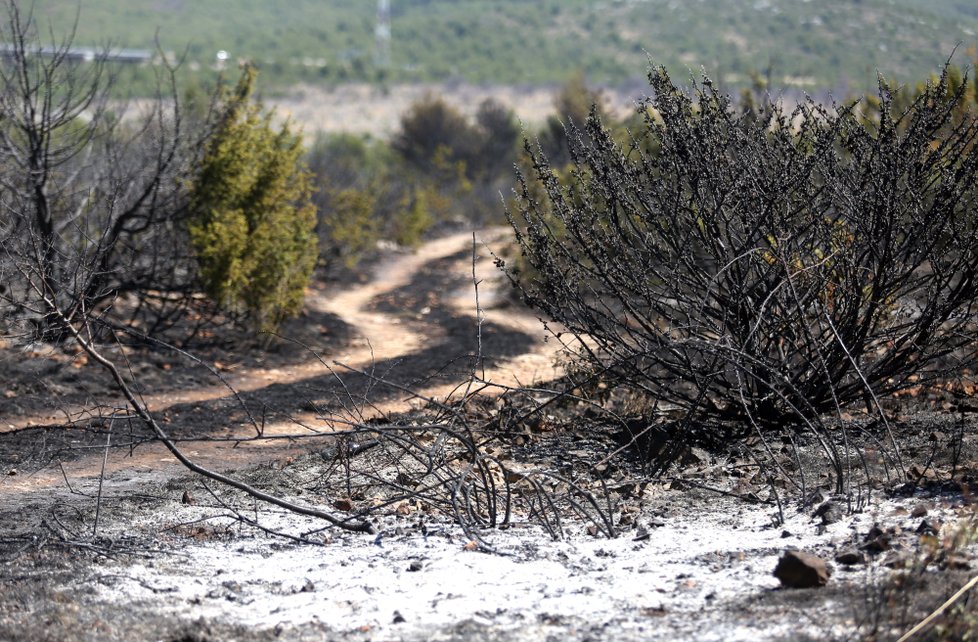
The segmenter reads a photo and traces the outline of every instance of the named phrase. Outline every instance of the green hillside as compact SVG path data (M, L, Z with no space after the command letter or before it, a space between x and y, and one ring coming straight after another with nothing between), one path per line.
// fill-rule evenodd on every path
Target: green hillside
M371 0L291 0L282 3L263 0L82 0L75 44L152 48L156 34L165 50L187 53L188 67L206 74L218 50L228 50L232 60L247 58L260 64L266 89L279 89L297 82L336 83L354 80L412 81L461 79L479 83L549 83L561 81L576 70L584 70L591 82L617 84L643 76L647 53L677 73L702 67L732 86L746 83L749 72L770 69L776 85L800 87L810 91L863 88L874 82L876 69L900 78L915 79L936 69L957 44L962 58L978 36L978 6L971 0L725 0L391 0L392 43L389 69L379 69L375 59L376 3ZM38 19L60 33L72 26L78 7L78 0L46 0L35 8Z

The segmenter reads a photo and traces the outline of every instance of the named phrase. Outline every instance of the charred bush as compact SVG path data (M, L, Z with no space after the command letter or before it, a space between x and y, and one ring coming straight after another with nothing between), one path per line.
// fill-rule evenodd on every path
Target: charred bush
M65 324L96 316L108 322L151 331L168 327L197 307L194 288L195 263L185 231L186 198L183 186L191 177L201 141L207 136L209 113L196 120L183 114L176 86L176 68L166 63L156 67L158 95L144 106L129 109L111 98L119 83L118 70L101 51L91 62L77 63L71 59L71 37L46 47L32 11L21 12L16 2L7 1L5 19L0 18L0 33L8 45L0 62L0 281L0 330L54 343L70 338Z
M675 85L663 68L650 72L651 96L640 106L641 124L620 143L593 112L583 127L567 126L572 171L558 174L540 149L525 144L534 171L522 176L509 214L524 258L522 269L509 271L527 301L560 325L566 343L590 375L640 393L683 417L679 425L744 422L757 427L820 426L820 417L862 404L882 417L881 400L904 389L966 373L975 362L978 277L978 119L955 117L960 91L948 91L947 74L926 86L906 109L895 110L886 86L880 83L878 120L866 119L858 103L824 106L809 100L792 109L771 101L753 110L739 110L706 79L687 91Z

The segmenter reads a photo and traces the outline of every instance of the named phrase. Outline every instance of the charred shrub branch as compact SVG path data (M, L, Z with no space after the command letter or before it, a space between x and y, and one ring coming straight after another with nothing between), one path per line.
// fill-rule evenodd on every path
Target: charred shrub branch
M662 68L650 72L651 95L640 108L641 125L624 136L613 134L593 111L583 127L566 127L572 162L568 171L556 171L539 149L526 143L533 171L520 176L518 195L509 214L524 256L522 267L509 272L528 300L575 337L568 344L589 373L682 412L680 425L823 426L821 418L855 406L885 419L881 400L906 388L967 374L976 359L976 296L978 288L978 154L974 153L978 124L973 112L961 118L959 105L967 84L950 92L945 75L924 88L908 107L896 109L884 83L879 87L880 118L867 118L858 104L823 106L808 100L792 110L771 101L756 109L740 110L707 79L687 90L677 87Z

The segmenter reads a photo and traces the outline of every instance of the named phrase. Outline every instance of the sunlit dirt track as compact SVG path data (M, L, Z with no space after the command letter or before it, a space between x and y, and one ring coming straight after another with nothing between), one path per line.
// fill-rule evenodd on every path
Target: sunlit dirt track
M491 251L506 243L510 234L502 227L476 232L461 232L426 243L412 253L397 253L376 264L367 283L346 288L318 287L309 289L306 306L310 312L333 315L353 329L353 337L334 353L310 353L305 361L278 367L237 369L223 375L227 383L174 389L144 396L145 405L182 441L182 450L199 464L219 470L286 456L307 443L307 439L246 442L192 440L196 437L224 439L257 434L252 420L259 421L264 435L326 435L353 422L411 409L422 398L444 398L459 390L474 370L482 381L509 387L554 377L556 343L546 343L544 326L531 313L514 306L500 305L500 288L507 287L491 259ZM96 478L102 473L104 444L86 444L86 450L53 466L0 478L0 488L6 493L64 485L66 481ZM180 465L160 444L143 444L135 449L112 448L103 462L113 482L129 483L148 476L164 478ZM22 417L4 426L7 431L49 422L64 411L54 398L48 417ZM125 443L125 434L115 434L113 444Z

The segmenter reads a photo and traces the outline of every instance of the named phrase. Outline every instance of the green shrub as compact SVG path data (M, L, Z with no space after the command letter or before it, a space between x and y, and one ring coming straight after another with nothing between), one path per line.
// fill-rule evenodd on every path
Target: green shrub
M603 99L601 93L588 87L583 74L578 72L565 83L554 98L554 113L549 116L545 126L538 137L541 149L551 167L562 168L571 162L571 158L567 134L567 127L575 127L580 132L593 108L602 121L607 122L607 116L603 108Z
M941 78L933 75L926 81L911 85L897 86L881 78L882 84L890 98L885 106L878 95L868 94L862 99L865 106L864 114L868 125L872 125L880 121L883 110L887 110L886 117L898 119L900 114L908 109L923 95L929 91L929 87L940 84L944 90L943 101L950 101L953 106L952 116L948 124L953 126L974 115L978 104L978 83L968 77L967 69L953 64L947 64L943 74L943 83ZM974 54L972 60L972 65L978 65L978 54Z
M498 218L500 193L508 191L512 178L511 170L515 163L519 129L512 111L494 99L486 99L479 106L473 121L439 97L429 95L412 105L402 116L400 129L391 144L414 178L413 183L427 190L434 219L461 218L480 223ZM444 201L450 206L440 207L434 201Z
M421 242L424 232L430 227L433 222L431 210L432 201L438 202L440 200L437 194L430 188L417 187L404 195L401 202L401 212L394 221L393 230L393 239L400 245L408 247L416 246Z
M286 124L277 130L272 126L272 115L251 99L256 72L246 67L235 89L225 95L222 119L208 143L198 172L191 187L192 220L189 230L199 263L199 277L204 290L222 308L257 328L271 331L285 318L299 313L304 299L304 291L316 262L316 210L311 201L312 188L309 173L302 160L301 138Z
M348 268L354 267L363 254L375 246L379 236L378 223L375 216L376 199L372 190L368 189L360 190L353 188L338 190L330 190L328 210L324 211L321 222L324 234L320 236L328 241L328 246L324 243L323 250L333 257L341 259Z

